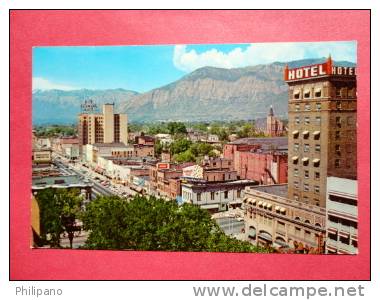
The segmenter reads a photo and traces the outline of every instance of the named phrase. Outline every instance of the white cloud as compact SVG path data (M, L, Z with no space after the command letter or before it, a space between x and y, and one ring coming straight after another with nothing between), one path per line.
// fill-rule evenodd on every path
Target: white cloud
M50 90L54 89L63 90L75 90L79 88L73 86L62 84L52 82L47 79L40 77L33 77L32 80L32 89L35 90Z
M173 61L175 67L183 71L189 72L201 67L208 66L227 68L245 67L246 66L269 63L277 61L285 62L295 60L310 58L326 57L331 53L333 60L344 60L356 62L356 42L320 42L316 43L264 43L250 44L245 49L237 47L230 51L225 53L214 48L204 52L198 53L195 49L188 50L187 45L178 45L174 46Z

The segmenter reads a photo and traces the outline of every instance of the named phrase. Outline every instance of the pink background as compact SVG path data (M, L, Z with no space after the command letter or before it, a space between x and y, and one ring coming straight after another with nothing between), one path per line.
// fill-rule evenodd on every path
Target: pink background
M11 215L10 234L10 278L15 280L40 279L265 279L301 279L367 280L370 276L370 93L370 11L39 11L32 11L12 11L10 16L11 28L11 115L10 202ZM268 42L305 41L336 41L340 40L358 40L358 118L359 221L359 255L347 256L280 255L212 253L104 251L30 249L30 243L31 129L31 106L32 46L61 45L123 45L166 44Z

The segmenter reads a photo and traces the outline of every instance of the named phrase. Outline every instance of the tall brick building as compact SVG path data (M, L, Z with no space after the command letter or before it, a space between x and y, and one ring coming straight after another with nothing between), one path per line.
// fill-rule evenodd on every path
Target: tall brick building
M79 115L78 126L78 135L80 150L82 152L82 146L87 144L104 143L120 143L128 144L128 120L126 114L114 114L114 103L108 103L103 105L102 113L82 113Z
M334 66L330 56L325 63L291 69L285 67L284 78L289 87L288 184L278 185L264 185L245 189L245 231L247 240L255 244L273 246L292 253L325 253L326 223L328 214L328 229L331 244L344 244L352 250L357 246L355 210L356 200L354 196L347 200L343 197L329 196L330 207L326 207L327 182L333 178L356 179L357 162L356 153L356 68ZM331 248L333 253L342 253ZM350 215L344 210L348 208Z
M285 68L285 80L289 86L289 153L288 170L289 176L288 197L304 203L326 207L326 187L327 177L331 176L354 179L356 178L356 113L357 105L355 68L333 66L330 56L325 64L310 66L290 70Z

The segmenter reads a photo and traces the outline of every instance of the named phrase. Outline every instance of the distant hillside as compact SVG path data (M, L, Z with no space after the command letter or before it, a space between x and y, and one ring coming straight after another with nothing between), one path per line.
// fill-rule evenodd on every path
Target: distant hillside
M82 90L68 92L64 91L37 91L33 93L33 121L38 123L57 122L75 122L82 101L89 97L100 103L114 101L119 111L128 113L130 121L138 122L155 121L197 121L257 119L263 117L267 114L270 105L272 104L276 115L283 119L287 119L287 86L283 80L283 70L286 62L275 62L267 65L259 65L240 68L227 69L211 67L204 67L196 70L169 84L141 94L121 89L100 91ZM290 68L324 62L327 58L319 58L287 62ZM350 62L340 61L333 64L348 66L356 66Z
M50 90L44 91L38 90L34 90L32 95L33 123L36 124L42 124L53 123L60 124L75 123L77 120L77 116L80 111L80 104L86 99L91 98L94 102L98 104L98 108L101 109L101 104L108 102L114 102L116 109L119 109L119 103L125 103L133 96L137 95L137 92L121 89L99 90L92 90L82 89L80 90L67 91L57 90Z
M196 70L177 81L167 85L136 96L125 102L120 104L121 109L125 111L130 115L130 119L136 121L156 120L165 121L173 120L190 121L254 119L266 116L270 105L273 105L276 115L282 118L287 118L287 86L283 79L283 70L286 63L276 62L271 64L229 69L210 67L204 67ZM306 65L314 64L326 61L326 58L321 58L287 62L291 68ZM335 62L336 65L354 66L349 62Z

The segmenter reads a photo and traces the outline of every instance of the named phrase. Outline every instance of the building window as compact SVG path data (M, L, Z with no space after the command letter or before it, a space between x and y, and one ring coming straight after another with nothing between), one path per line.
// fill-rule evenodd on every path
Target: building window
M304 122L306 125L310 124L310 117L305 117Z
M294 99L300 99L300 91L299 90L295 90L293 94Z
M298 124L296 125L300 124L300 117L299 116L295 116L295 124Z
M339 140L341 136L340 131L336 131L335 134L335 139L338 140Z
M314 172L314 179L319 180L320 178L320 173L318 172Z
M294 151L297 152L299 151L299 144L298 143L294 143Z
M328 234L328 238L332 240L337 241L337 234L336 233L334 234L329 232Z
M320 187L316 185L314 188L314 192L317 194L321 193L320 192Z
M320 118L319 116L315 118L315 124L317 125L321 125L321 116Z
M304 172L304 178L308 179L309 177L309 172L310 171L306 170Z
M298 177L299 173L298 169L294 169L294 176L297 177Z
M304 191L307 192L309 191L309 184L305 183L304 186Z
M297 104L295 106L295 111L300 111L300 106L301 105Z
M342 95L342 89L340 88L336 88L336 97L341 97Z
M215 192L211 192L211 200L215 200Z
M294 194L294 196L293 194L294 200L298 201L299 199L299 198L298 194Z
M341 164L341 163L340 159L336 159L335 162L335 168L339 168Z
M297 227L295 227L295 234L296 236L300 236L301 234L301 228Z
M340 155L341 153L341 148L339 144L336 144L335 147L335 151L336 155Z
M314 203L316 206L320 206L320 200L316 198L314 199Z
M309 104L305 104L305 111L310 111L311 109L311 105Z
M316 103L316 110L319 111L321 110L321 103Z
M340 236L339 241L340 239L340 242L344 244L349 245L349 238L347 237Z
M342 105L341 101L337 101L336 103L336 107L338 110L342 109Z
M310 146L309 144L304 144L304 152L309 152Z
M315 152L319 153L321 149L320 144L316 144L315 147Z
M241 190L238 190L237 193L237 198L241 198Z
M322 94L321 91L322 91L321 88L317 88L315 91L315 96L316 98L320 98Z
M228 199L228 191L224 191L224 199Z
M294 188L297 189L299 188L299 185L298 181L295 181L294 184Z
M336 126L340 128L341 126L341 118L342 117L338 116L336 118Z
M305 99L310 98L310 90L305 90L304 93L304 97Z
M197 195L197 201L201 201L201 194L199 193L195 194Z
M351 245L356 248L358 247L358 244L356 240L351 240Z

